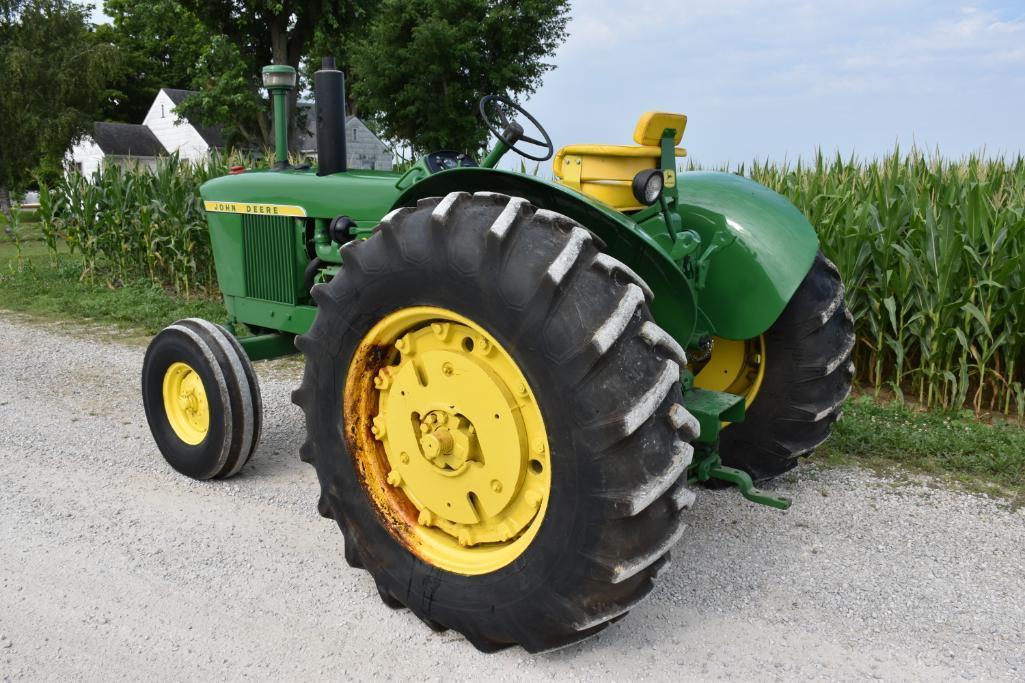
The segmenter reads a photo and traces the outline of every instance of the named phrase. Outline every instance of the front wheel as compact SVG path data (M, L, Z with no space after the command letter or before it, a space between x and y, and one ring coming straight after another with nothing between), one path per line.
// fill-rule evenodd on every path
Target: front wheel
M165 460L177 471L195 479L227 478L237 473L253 453L259 440L262 417L262 407L258 383L251 363L238 341L222 327L198 318L179 320L158 333L147 348L142 369L142 391L146 416L154 439Z
M684 527L682 510L693 501L685 477L698 424L682 406L679 379L683 350L651 320L642 285L628 268L598 252L588 232L565 217L503 195L455 193L389 214L371 239L344 248L344 268L330 283L313 288L319 311L310 332L297 340L306 358L305 380L292 399L305 410L308 437L299 455L316 468L322 491L319 511L336 520L344 535L347 561L370 572L385 603L394 607L405 606L434 628L455 628L483 651L518 643L531 652L569 644L600 630L644 598Z

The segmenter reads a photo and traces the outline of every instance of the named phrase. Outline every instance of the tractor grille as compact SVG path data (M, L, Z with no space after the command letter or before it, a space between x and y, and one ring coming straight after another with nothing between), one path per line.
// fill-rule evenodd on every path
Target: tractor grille
M294 231L292 219L283 217L244 215L242 219L242 230L246 292L248 297L296 305L296 261L294 253Z

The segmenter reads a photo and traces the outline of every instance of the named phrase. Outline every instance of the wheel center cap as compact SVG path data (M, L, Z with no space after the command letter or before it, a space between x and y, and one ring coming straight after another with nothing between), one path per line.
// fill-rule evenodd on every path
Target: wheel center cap
M459 415L450 414L444 410L437 410L429 413L420 423L420 432L424 435L420 438L421 454L434 466L445 472L456 472L465 466L468 461L480 461L479 450L474 428L467 419Z

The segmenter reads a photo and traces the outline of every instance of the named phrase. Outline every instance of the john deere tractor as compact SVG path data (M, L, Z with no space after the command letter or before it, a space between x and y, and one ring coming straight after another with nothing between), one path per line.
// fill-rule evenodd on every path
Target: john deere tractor
M508 151L539 162L553 157L552 140L535 118L505 96L484 96L478 110L496 142L481 161L448 149L426 154L403 173L346 169L344 76L327 60L315 77L318 167L288 166L284 101L296 78L289 66L266 66L262 76L275 101L276 165L269 171L236 170L201 187L220 286L230 318L223 326L199 319L179 320L154 337L145 356L142 385L147 418L158 447L173 469L196 479L227 478L240 471L258 446L262 409L254 361L302 351L306 373L292 398L305 414L306 437L298 457L315 468L320 484L319 513L338 522L348 563L371 574L385 605L407 608L434 629L456 629L481 651L517 644L532 652L566 645L597 633L648 595L682 534L696 484L734 484L747 499L784 509L791 502L754 486L789 469L826 439L851 386L853 333L840 274L820 252L816 234L803 215L780 196L736 174L677 171L686 116L652 111L639 117L631 145L571 145L554 153L553 181L496 168Z

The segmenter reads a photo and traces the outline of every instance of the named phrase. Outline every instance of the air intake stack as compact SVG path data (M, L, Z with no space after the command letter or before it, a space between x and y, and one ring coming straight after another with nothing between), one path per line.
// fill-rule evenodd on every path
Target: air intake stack
M333 57L323 57L322 68L314 73L314 84L318 164L318 176L347 171L345 127L345 87L343 73L336 69Z

